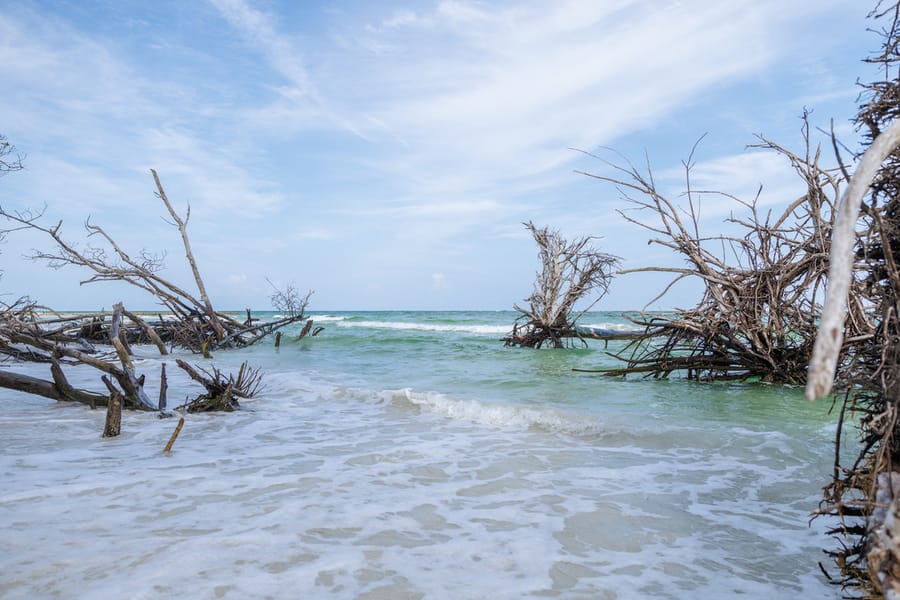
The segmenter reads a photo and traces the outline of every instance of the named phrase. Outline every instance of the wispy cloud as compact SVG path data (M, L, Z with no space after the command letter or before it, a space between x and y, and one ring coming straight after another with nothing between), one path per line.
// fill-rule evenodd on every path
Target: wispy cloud
M27 167L35 176L35 195L62 200L77 193L79 210L87 213L134 198L135 189L152 189L148 168L157 167L166 182L181 178L192 202L209 207L210 212L223 211L248 216L271 210L283 197L257 176L251 176L237 153L248 154L236 138L230 148L218 133L211 135L208 130L201 131L210 117L210 105L177 91L180 83L175 79L159 80L141 73L135 65L116 55L117 42L102 43L60 21L25 11L17 19L0 15L0 51L5 57L0 73L10 90L4 109L8 122L6 132L32 155Z
M358 40L358 45L332 48L322 65L304 67L304 40L289 33L290 25L236 0L214 0L225 17L299 93L285 95L253 115L275 127L321 127L324 123L350 131L370 142L374 152L383 154L379 169L409 183L409 196L439 200L439 196L488 193L500 199L512 181L518 190L541 187L573 158L568 146L591 148L655 123L706 90L766 69L780 52L779 26L797 15L777 2L743 1L713 4L697 0L655 5L625 0L602 3L581 2L490 4L448 0L420 10L404 8L364 21L345 16L334 26L343 41Z
M309 97L315 100L318 94L308 75L301 56L296 50L289 38L276 31L269 16L251 7L242 0L210 0L228 22L248 40L264 52L272 67L284 76L292 87L284 92L287 97Z

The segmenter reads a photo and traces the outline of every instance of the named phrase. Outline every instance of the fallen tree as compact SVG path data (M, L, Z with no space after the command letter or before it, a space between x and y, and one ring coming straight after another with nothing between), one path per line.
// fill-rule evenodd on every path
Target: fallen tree
M291 286L272 295L274 304L287 315L266 323L252 318L249 308L244 322L214 309L203 281L187 235L190 207L182 219L170 203L156 172L152 172L158 196L178 230L198 292L196 296L161 276L162 256L142 250L132 257L101 227L85 221L88 238L100 241L100 245L78 248L63 237L61 222L52 227L41 224L42 213L13 212L0 208L0 213L11 224L5 232L26 229L45 234L55 243L54 251L36 251L31 258L48 263L51 267L78 266L91 274L82 284L100 281L121 281L144 290L165 309L165 314L138 316L117 302L112 311L79 315L60 315L23 297L0 309L0 355L13 362L48 362L51 379L41 379L4 369L0 370L0 386L53 399L109 407L104 436L118 435L122 409L165 411L167 382L164 363L160 375L160 397L153 402L144 391L145 375L137 373L132 357L132 344L153 344L161 355L167 355L170 348L179 347L209 355L210 350L243 347L257 342L262 338L290 324L306 319L305 311L310 295L302 296ZM261 374L244 363L235 377L212 368L211 372L178 359L177 365L207 390L183 406L187 411L233 410L239 406L237 398L252 397L261 386ZM108 394L76 388L69 383L63 368L81 365L98 370Z
M692 178L694 149L683 165L685 177L684 203L676 203L658 189L649 166L642 170L626 161L624 166L596 157L620 175L582 174L614 184L633 208L620 212L625 219L655 236L649 242L669 249L684 259L684 266L653 266L624 270L619 273L654 272L672 275L672 280L648 305L662 298L678 281L695 277L704 285L701 299L693 309L679 309L667 314L642 313L628 317L645 332L614 355L625 366L601 371L612 376L635 374L665 378L676 372L692 380L758 380L793 384L804 383L824 291L834 207L845 179L842 168L826 169L820 165L821 151L810 142L808 123L804 114L802 131L806 149L802 156L762 137L756 147L774 151L788 160L807 188L806 193L777 214L761 208L758 195L749 202L723 192L694 189ZM847 347L869 343L875 333L868 311L872 304L862 283L854 282L853 302L849 305ZM726 221L737 234L704 236L700 224L700 205L711 197L723 198L743 210L743 216L731 215Z
M841 572L835 582L847 590L855 590L867 597L900 598L900 81L895 74L900 61L900 1L883 6L880 2L872 16L891 19L890 25L883 30L883 47L869 61L883 67L884 79L865 85L857 121L869 142L840 208L840 217L835 224L830 267L830 287L810 366L806 397L812 399L829 394L833 386L843 392L836 437L832 480L824 489L824 497L818 513L839 521L829 532L837 538L839 548L829 552ZM860 280L873 291L876 328L871 342L849 357L842 351L848 333L844 321L845 305L852 303L853 285ZM858 419L859 447L848 452L841 445L841 433L851 419Z
M133 256L127 252L101 227L87 220L84 225L88 239L98 240L101 244L80 249L63 237L61 222L49 227L41 223L42 213L8 211L0 207L0 214L19 229L29 229L45 234L55 245L54 251L34 251L30 259L45 262L52 268L75 266L90 272L90 276L80 283L87 284L104 281L120 281L144 290L166 310L167 318L148 324L132 313L127 316L135 326L127 334L136 340L143 334L160 348L162 342L197 352L250 345L281 328L304 319L311 292L302 297L292 288L278 296L282 303L292 308L287 315L275 321L255 324L250 320L242 322L227 314L215 310L209 297L190 244L186 228L190 218L190 206L183 219L173 208L155 170L151 170L157 190L156 196L161 200L179 233L198 293L198 297L161 275L164 255L153 253L143 249ZM91 336L77 335L83 339L104 339L108 337L104 314L92 316L97 319ZM75 316L67 321L61 318L59 336L83 325L83 318Z
M612 278L612 271L619 262L617 257L603 253L592 246L593 237L582 237L569 241L563 238L558 231L537 227L529 221L526 225L538 247L541 269L536 275L533 292L528 298L529 305L527 309L514 305L514 309L521 314L510 333L503 339L506 346L521 346L537 348L549 343L556 348L563 348L574 339L584 340L576 325L579 318L599 301L606 292ZM597 296L577 313L576 304L590 299L591 295Z

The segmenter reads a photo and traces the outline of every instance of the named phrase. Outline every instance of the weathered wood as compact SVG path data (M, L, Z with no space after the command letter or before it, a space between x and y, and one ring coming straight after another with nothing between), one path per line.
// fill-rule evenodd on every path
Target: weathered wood
M117 303L114 307L110 336L110 341L115 350L122 368L112 371L124 393L125 399L134 404L155 411L157 407L153 405L147 396L143 388L143 378L136 377L134 365L125 347L122 343L119 334L119 326L121 321L123 308L122 303Z
M167 390L168 388L166 372L166 365L164 362L161 366L160 387L158 405L158 409L163 412L166 408L167 402Z
M142 319L135 314L123 309L123 314L142 329L157 348L161 355L167 355L168 351L165 344L153 327L148 324Z
M644 329L645 328L638 329L626 330L603 328L576 326L572 332L565 332L563 334L575 337L595 339L606 341L617 340L629 340L647 337L663 333L662 329L657 331Z
M233 411L240 407L237 397L248 398L254 396L261 387L261 376L258 370L250 367L245 361L238 370L237 376L224 374L213 366L211 372L201 368L196 368L181 359L176 359L177 365L181 368L195 381L199 383L206 389L206 393L187 403L186 408L188 412L223 411Z
M53 382L44 380L19 373L14 373L4 369L0 369L0 387L11 389L30 394L37 395L58 401L63 399L62 395Z
M74 401L89 405L92 408L107 405L108 397L100 394L74 388L68 381L63 372L58 359L54 356L51 362L51 374L55 385L60 394L60 400Z
M900 473L893 471L885 471L877 475L876 507L872 514L867 528L868 542L866 561L870 580L883 595L886 600L900 600Z
M190 378L207 388L208 388L214 384L211 379L202 375L198 370L182 359L176 359L176 364L189 375Z
M657 327L663 336L639 336L614 356L639 373L656 364L655 377L672 375L677 365L688 379L709 381L750 378L775 383L806 384L816 325L827 282L827 255L834 211L845 182L840 169L821 166L819 151L810 138L808 115L803 115L804 152L797 154L761 137L758 147L774 151L789 162L808 192L776 213L762 206L759 195L746 201L726 193L695 189L692 182L696 144L684 164L684 190L677 200L659 190L649 164L641 169L626 161L621 166L595 156L613 171L613 176L585 174L614 185L635 210L619 210L620 216L651 234L649 243L659 245L685 259L682 267L645 267L620 271L618 275L641 272L667 273L674 278L648 305L652 305L682 279L695 278L703 284L703 294L694 309L678 309L663 315L642 312L630 318L639 327ZM701 206L704 198L714 194L733 201L739 211L725 220L740 231L732 235L707 235L702 232ZM866 307L872 287L856 282L853 287L856 300L849 308L853 328L849 335L857 340L873 333L876 325Z
M176 427L166 445L164 448L163 452L166 453L170 452L172 447L180 433L183 427L185 421L184 416L181 416L178 422Z
M158 190L158 195L165 205L171 217L176 224L181 235L186 256L191 269L206 311L206 315L215 331L217 340L223 340L226 334L217 314L213 308L192 251L189 238L185 229L190 217L190 207L188 206L184 221L174 209L168 199L155 169L150 169Z
M239 345L243 346L252 345L267 336L289 325L306 318L305 314L301 311L293 315L267 323L260 323L234 331L223 340L219 345L226 346L237 340L241 340Z
M119 391L111 388L103 434L103 437L115 437L121 434L121 422L123 398Z
M51 372L54 376L54 382L18 373L11 372L5 369L0 369L0 387L40 396L59 401L72 401L93 406L106 406L108 396L72 387L64 378L57 362L51 362Z
M832 234L829 273L829 287L809 367L809 373L805 392L808 400L824 397L830 393L844 336L844 326L854 258L854 244L856 240L856 224L862 199L871 185L883 162L900 143L900 120L895 120L886 131L877 137L865 152L855 172L839 209Z
M621 260L617 257L600 252L592 246L593 237L582 237L569 242L557 232L546 228L539 229L531 221L524 225L531 233L538 247L541 270L537 273L532 294L528 297L529 309L513 306L521 315L513 327L513 332L503 338L505 345L539 348L548 342L558 349L566 346L566 340L581 337L575 334L575 324L579 318L599 301L605 294L612 278L612 271ZM575 305L597 291L596 298L578 314L574 315ZM524 325L518 322L526 318Z

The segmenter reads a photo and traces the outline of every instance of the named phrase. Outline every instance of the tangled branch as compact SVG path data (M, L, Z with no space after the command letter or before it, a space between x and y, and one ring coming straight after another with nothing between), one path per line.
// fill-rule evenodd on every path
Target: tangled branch
M592 246L593 237L583 237L568 241L557 231L536 227L531 221L524 224L531 233L538 247L541 269L536 275L533 293L528 297L529 309L513 306L522 316L524 324L517 323L512 333L503 339L507 345L540 347L549 341L557 348L565 347L566 340L577 337L576 322L584 313L595 305L606 293L612 278L612 271L619 262L617 257L600 252ZM590 299L592 295L596 296L579 314L575 312L577 303Z

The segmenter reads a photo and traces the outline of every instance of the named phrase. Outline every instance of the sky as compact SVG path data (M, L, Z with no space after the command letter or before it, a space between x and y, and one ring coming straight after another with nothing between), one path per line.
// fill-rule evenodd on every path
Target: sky
M594 236L597 248L622 258L622 268L679 265L682 259L648 241L652 236L616 213L627 205L615 187L577 172L610 174L607 162L650 164L659 187L675 199L684 188L682 162L698 140L692 176L695 185L749 199L762 187L760 203L778 209L801 195L804 187L783 158L751 147L760 135L801 152L801 113L809 109L812 128L834 129L851 151L861 146L852 124L861 82L877 79L875 69L861 60L879 48L878 23L866 18L875 3L856 0L677 0L435 1L125 0L0 1L0 131L24 156L25 170L0 177L0 204L6 211L44 210L43 224L61 223L64 237L85 248L84 220L102 226L126 251L166 253L165 277L194 290L177 230L166 221L149 169L156 168L169 198L183 215L190 208L188 233L212 302L218 309L270 309L271 283L313 291L311 310L504 310L530 295L538 264L536 248L523 221L557 230L565 237ZM155 308L154 299L118 283L79 285L89 274L70 268L56 270L24 258L32 249L51 250L49 238L13 231L0 248L0 289L6 302L24 294L57 310L99 310L121 300L133 310ZM668 276L618 275L597 308L611 310L641 309L668 284ZM702 231L716 234L735 205L713 197L701 208ZM698 286L685 283L647 308L690 308L700 299Z

